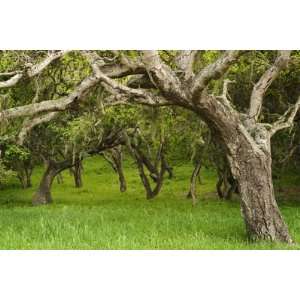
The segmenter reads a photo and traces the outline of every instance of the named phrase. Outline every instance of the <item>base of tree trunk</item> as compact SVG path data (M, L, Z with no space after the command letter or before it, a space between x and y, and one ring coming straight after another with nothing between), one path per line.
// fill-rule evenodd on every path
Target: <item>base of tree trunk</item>
M50 191L37 191L35 195L33 196L32 203L35 206L39 205L43 205L52 203L52 197Z
M120 192L126 192L127 189L126 182L120 181Z
M289 234L288 228L281 214L275 198L272 178L271 159L271 155L269 154L259 153L251 154L247 151L246 156L234 163L233 174L237 174L236 178L238 183L241 200L241 209L249 239L254 241L265 240L276 242L293 243L292 239Z

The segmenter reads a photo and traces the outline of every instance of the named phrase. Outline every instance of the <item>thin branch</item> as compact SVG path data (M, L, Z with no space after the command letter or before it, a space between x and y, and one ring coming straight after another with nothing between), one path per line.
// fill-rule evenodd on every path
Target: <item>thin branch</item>
M272 136L278 131L283 129L288 128L293 126L294 119L300 107L300 95L296 103L289 109L285 112L283 116L278 119L272 126L270 130L270 136Z
M273 65L263 74L259 80L255 85L252 91L250 102L249 117L257 121L261 111L264 96L267 90L272 83L278 76L281 71L287 67L289 60L290 62L290 57L291 51L279 51L276 59Z
M219 96L217 96L217 98L222 100L228 107L232 108L232 106L230 100L228 92L228 85L235 82L236 81L232 81L228 79L225 79L223 83L223 90L221 95Z
M293 156L295 152L299 147L299 145L297 145L293 147L292 148L289 152L284 158L279 161L280 164L284 164L285 163Z

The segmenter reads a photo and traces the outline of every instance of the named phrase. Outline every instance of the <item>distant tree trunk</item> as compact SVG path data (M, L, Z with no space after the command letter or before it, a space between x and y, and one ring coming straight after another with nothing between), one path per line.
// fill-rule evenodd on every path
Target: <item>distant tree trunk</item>
M63 175L62 177L62 173L58 173L60 174L57 174L56 179L57 177L57 183L59 184L63 184L64 180Z
M76 188L81 188L83 184L82 181L82 163L80 159L76 159L74 166L73 172L75 185Z
M149 201L158 195L162 187L164 174L166 170L166 163L164 153L164 145L163 141L161 141L154 163L151 162L150 158L147 157L140 148L140 146L131 141L127 135L125 135L126 142L129 151L133 158L135 159L141 180L146 192L146 197ZM149 177L153 180L155 184L153 188L152 187L149 179L145 171L145 167L149 172Z
M126 180L124 174L123 170L122 155L122 151L120 147L118 148L112 149L111 154L112 152L112 158L114 163L115 169L118 174L119 179L120 189L121 192L125 192L127 188Z
M222 188L223 181L223 177L219 175L218 178L218 182L217 180L216 187L217 193L219 198L222 199L224 198L224 196Z
M233 177L229 168L229 167L225 166L225 168L218 168L218 180L216 184L216 188L219 198L222 199L230 200L232 197L233 192L238 193L237 184L236 180Z
M196 197L197 199L196 192L197 178L199 177L201 168L201 161L199 160L196 164L192 173L190 181L190 189L187 195L187 198L192 198L192 201L193 205L196 205Z
M163 160L165 170L168 172L168 178L171 179L172 179L174 175L173 172L173 167L170 166L168 162L164 159L164 162Z
M22 166L21 170L18 173L18 179L19 179L21 184L24 189L28 188L32 186L31 179L32 172L33 170L33 166L29 163L25 162L27 163L23 163Z
M56 162L52 160L48 160L46 163L46 169L43 175L39 185L38 189L34 195L32 201L33 205L35 205L48 204L52 202L51 189L53 181L57 175L63 171L64 170L70 168L74 165L74 163L73 159L66 159L66 160L58 162Z
M238 187L238 185L236 181L232 176L231 173L229 177L227 177L228 184L228 188L225 195L225 199L227 200L231 200L232 198L233 193L239 194Z
M32 203L35 205L48 204L52 202L51 189L52 184L54 179L57 174L57 169L55 163L51 161L49 161L46 169L43 175L39 185L38 189L33 197Z
M122 150L121 146L117 147L116 147L109 150L107 152L102 154L106 161L110 164L114 171L118 174L120 189L121 192L125 192L127 189L127 185L126 180L123 169L123 165Z
M166 170L163 161L164 160L161 156L160 161L161 159L160 169L157 169L156 173L150 173L150 177L154 180L155 183L154 188L151 188L151 185L149 180L146 174L145 173L143 164L139 157L137 155L136 161L137 161L140 177L145 188L146 192L146 197L149 201L150 200L156 197L159 193L162 187L164 174ZM153 174L155 174L155 176L153 179Z

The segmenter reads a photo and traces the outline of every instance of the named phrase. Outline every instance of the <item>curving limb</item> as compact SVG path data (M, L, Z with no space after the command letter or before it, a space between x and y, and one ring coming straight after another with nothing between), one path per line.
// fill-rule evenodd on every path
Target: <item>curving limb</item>
M13 86L17 84L21 79L22 78L26 77L30 78L35 76L42 72L46 67L54 61L60 58L64 55L70 51L63 50L65 51L57 51L49 52L46 58L45 58L40 62L35 64L28 67L23 70L8 72L0 73L0 76L12 76L8 79L3 81L0 81L0 88L8 88Z
M24 121L22 128L18 135L17 142L19 145L23 145L24 141L26 137L33 128L43 123L49 122L50 121L54 119L60 113L58 112L51 112L40 116L38 116L32 119L28 119Z
M193 80L192 87L191 91L193 99L198 99L203 91L207 86L211 80L219 79L229 68L231 65L237 61L242 52L237 50L232 50L228 51L225 51L223 55L213 63L210 64L198 73Z

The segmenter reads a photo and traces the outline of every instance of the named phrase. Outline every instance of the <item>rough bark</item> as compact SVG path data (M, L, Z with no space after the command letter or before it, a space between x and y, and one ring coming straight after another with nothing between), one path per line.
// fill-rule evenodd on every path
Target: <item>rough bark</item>
M256 153L253 151L249 151L248 147L242 147L236 154L235 161L231 160L231 168L237 180L241 197L241 205L248 235L253 240L262 239L266 239L274 241L279 241L291 243L292 240L289 234L288 229L281 215L275 199L272 179L271 158L270 153Z

